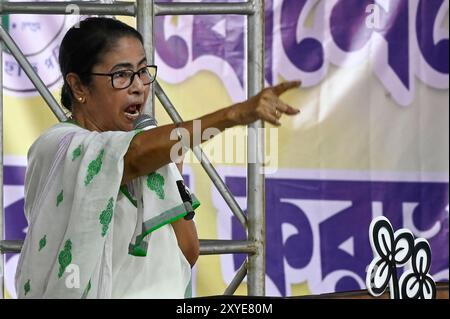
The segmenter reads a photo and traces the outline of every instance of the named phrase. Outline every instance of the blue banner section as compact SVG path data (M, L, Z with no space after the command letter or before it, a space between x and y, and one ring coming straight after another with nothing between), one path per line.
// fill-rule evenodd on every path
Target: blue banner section
M367 50L372 50L374 65L373 71L399 105L409 105L415 98L415 77L432 87L448 90L449 61L449 45L448 30L442 27L448 7L448 0L423 0L417 1L401 0L380 2L373 0L338 0L328 1L306 0L265 0L266 23L265 33L266 81L270 84L277 84L278 78L273 74L281 73L285 78L303 79L303 86L314 86L326 79L330 65L341 66L367 59ZM184 27L183 34L168 34L168 22L171 17L156 17L156 51L159 61L173 72L177 70L187 72L190 64L200 63L201 59L214 57L230 66L243 89L244 85L245 59L245 18L238 16L193 16ZM204 63L202 68L219 72L214 65ZM173 73L162 77L170 83ZM288 71L285 62L293 69ZM159 2L173 2L173 0L163 0Z
M287 267L296 270L305 269L309 271L309 279L317 277L317 283L323 288L323 284L327 277L338 271L347 271L347 275L339 276L326 284L328 291L345 291L365 289L360 283L364 281L367 265L374 259L369 240L369 227L372 220L376 215L382 214L391 221L394 229L408 228L417 236L426 236L433 251L431 274L447 273L448 281L449 241L448 183L390 182L282 179L270 178L266 180L267 274L282 295L286 295L286 284L293 281L286 278ZM226 181L234 195L238 197L246 197L246 179L241 177L227 177ZM233 216L232 239L246 239L241 225L237 219ZM234 261L235 270L241 265L245 256L235 254ZM292 228L287 236L284 226ZM314 292L314 282L308 280ZM354 280L357 275L361 280Z
M4 185L24 185L25 172L26 168L26 167L21 166L17 166L5 165L4 168Z

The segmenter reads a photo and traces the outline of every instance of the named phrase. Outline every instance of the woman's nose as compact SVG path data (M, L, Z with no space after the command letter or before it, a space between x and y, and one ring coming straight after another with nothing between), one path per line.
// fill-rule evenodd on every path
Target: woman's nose
M132 80L131 86L130 87L131 93L143 93L145 90L145 86L142 81L140 77L136 74Z

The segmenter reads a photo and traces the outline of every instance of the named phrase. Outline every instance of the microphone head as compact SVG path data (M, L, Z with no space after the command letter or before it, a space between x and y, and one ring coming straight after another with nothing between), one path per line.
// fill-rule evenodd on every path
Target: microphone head
M142 114L138 116L138 117L134 122L134 129L143 129L150 126L157 126L157 121L151 116L147 114Z

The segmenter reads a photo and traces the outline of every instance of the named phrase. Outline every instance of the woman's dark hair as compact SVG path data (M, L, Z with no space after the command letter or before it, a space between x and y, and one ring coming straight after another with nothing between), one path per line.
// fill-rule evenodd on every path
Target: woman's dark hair
M64 82L61 93L61 102L63 106L72 111L72 102L74 98L72 91L66 80L67 73L73 73L77 74L84 85L89 85L91 82L91 76L92 68L101 61L102 55L110 50L116 43L118 39L127 36L135 37L143 44L143 39L141 35L138 31L124 23L115 19L100 17L91 17L82 21L68 30L62 41L59 52L59 63Z

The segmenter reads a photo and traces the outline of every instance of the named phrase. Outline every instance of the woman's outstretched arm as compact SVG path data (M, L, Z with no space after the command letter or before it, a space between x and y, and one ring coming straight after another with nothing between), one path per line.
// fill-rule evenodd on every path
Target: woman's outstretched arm
M190 146L194 147L206 141L203 137L203 131L210 128L218 129L221 132L228 128L240 125L247 125L259 120L266 121L277 126L281 125L279 121L280 117L284 114L292 116L298 114L299 110L287 105L279 99L279 96L288 90L299 86L301 82L286 82L276 86L265 89L255 96L246 101L219 110L213 113L204 116L198 119L201 124L200 138L194 138L194 121L190 121L182 123L178 127L188 131L190 140ZM132 141L128 150L124 157L124 172L122 180L122 185L136 178L148 174L169 163L175 160L171 158L171 148L180 141L170 139L171 132L177 128L176 124L171 124L149 130L135 136Z

